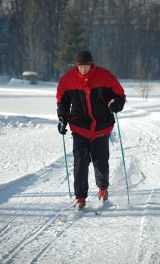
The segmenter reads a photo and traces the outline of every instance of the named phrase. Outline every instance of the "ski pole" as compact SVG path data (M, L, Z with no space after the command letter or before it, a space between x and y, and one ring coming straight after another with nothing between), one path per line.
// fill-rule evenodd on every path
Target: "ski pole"
M116 118L116 120L118 131L119 138L120 142L121 150L122 157L124 170L126 183L127 191L128 200L128 204L130 204L129 191L128 181L127 176L126 167L124 155L124 151L122 141L120 129L119 123L117 115L117 113L114 113Z
M66 173L67 177L68 187L69 196L72 197L70 189L70 185L69 174L68 169L67 158L66 151L65 140L64 135L62 135L63 141L64 155L65 161Z

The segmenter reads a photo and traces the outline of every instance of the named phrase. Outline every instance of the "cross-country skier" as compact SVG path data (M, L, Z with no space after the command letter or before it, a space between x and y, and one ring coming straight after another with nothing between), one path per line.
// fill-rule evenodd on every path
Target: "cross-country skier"
M73 69L69 71L60 78L57 89L57 112L59 120L58 129L59 133L65 135L67 131L66 126L69 125L72 132L73 140L74 170L74 188L76 199L75 206L81 208L85 206L89 188L88 183L88 177L89 165L91 161L93 162L96 184L99 188L98 195L98 199L108 200L109 172L109 135L113 128L115 121L113 112L117 113L122 110L125 103L125 96L124 91L118 80L114 76L111 72L103 68L96 66L93 60L92 54L88 51L80 51L75 58L75 65Z

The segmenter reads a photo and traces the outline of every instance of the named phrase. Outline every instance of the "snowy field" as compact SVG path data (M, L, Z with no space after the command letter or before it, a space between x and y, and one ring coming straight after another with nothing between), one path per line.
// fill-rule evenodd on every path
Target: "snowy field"
M160 148L160 82L151 82L152 89L148 101L144 102L136 90L138 83L129 80L121 81L127 96L127 102L123 111L118 115L124 149L130 196L130 205L128 204L125 178L117 129L116 125L110 141L110 185L109 192L110 206L104 209L101 215L96 216L95 212L97 205L97 189L95 185L93 169L91 164L89 177L90 189L86 209L82 212L74 212L73 208L74 196L69 197L65 167L62 136L57 132L56 101L56 83L45 83L41 82L36 85L31 85L27 82L13 79L8 83L5 78L0 78L0 264L80 264L105 264L160 264ZM72 138L69 132L65 137L71 189L73 195L73 171Z

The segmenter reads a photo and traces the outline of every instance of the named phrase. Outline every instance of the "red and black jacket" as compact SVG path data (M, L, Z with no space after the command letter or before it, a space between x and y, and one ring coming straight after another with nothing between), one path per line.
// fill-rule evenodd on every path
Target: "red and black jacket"
M113 113L109 110L108 105L112 99L116 99L118 103L118 110L121 111L125 103L125 96L124 91L118 80L114 77L112 73L105 69L99 67L93 64L91 70L86 74L82 74L78 71L78 67L76 65L72 70L68 72L60 79L57 89L57 104L58 108L57 111L58 117L63 117L65 120L68 119L69 124L71 131L75 132L87 138L91 141L98 137L109 134L112 130L115 122Z

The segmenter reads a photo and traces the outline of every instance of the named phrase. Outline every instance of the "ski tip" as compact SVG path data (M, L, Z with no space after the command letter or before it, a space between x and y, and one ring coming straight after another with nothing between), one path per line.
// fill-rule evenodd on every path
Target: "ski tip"
M102 212L101 211L97 211L96 210L95 215L99 216L98 215L102 214Z
M74 205L75 212L76 211L82 211L85 207L86 206L78 205Z

